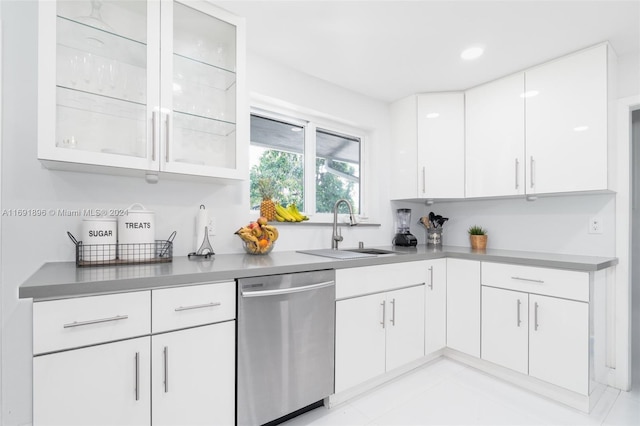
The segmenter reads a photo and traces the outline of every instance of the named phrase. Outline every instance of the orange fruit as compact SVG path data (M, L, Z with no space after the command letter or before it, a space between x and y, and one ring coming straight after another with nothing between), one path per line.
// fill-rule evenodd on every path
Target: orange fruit
M265 248L269 245L269 241L266 239L260 239L258 242L259 247L261 248Z

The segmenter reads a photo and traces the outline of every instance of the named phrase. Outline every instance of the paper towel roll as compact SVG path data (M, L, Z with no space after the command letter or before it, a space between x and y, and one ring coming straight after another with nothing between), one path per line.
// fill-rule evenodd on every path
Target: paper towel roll
M209 233L209 243L212 244L213 242L213 220L212 220L208 210L202 205L201 205L196 218L196 245L195 251L199 251L198 250L204 241L204 230L207 226Z

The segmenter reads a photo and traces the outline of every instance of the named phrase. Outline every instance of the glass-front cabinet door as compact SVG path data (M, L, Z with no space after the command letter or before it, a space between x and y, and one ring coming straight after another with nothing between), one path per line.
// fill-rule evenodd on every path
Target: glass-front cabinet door
M237 18L204 1L136 0L63 0L55 2L40 2L39 127L38 157L52 168L71 168L75 165L90 165L139 170L147 172L165 172L235 179L243 179L246 171L243 161L248 143L247 118L238 110L246 106L241 97L244 56L238 46L244 46L244 29Z
M237 89L240 82L238 78L238 62L236 42L236 26L225 20L216 18L206 3L186 3L175 2L163 4L162 14L164 27L172 25L172 38L164 37L161 43L172 55L163 57L162 67L169 79L163 80L162 95L170 123L167 132L166 150L161 160L164 170L183 173L198 169L201 174L208 174L207 170L218 170L219 174L226 170L236 170L238 157ZM170 12L165 12L169 5L173 7Z

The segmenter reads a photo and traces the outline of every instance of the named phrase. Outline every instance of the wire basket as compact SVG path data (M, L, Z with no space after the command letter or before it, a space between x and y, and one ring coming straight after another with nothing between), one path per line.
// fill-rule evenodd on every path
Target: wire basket
M172 261L173 253L173 245L172 241L175 236L175 232L172 233L168 240L157 240L153 243L113 244L100 244L86 245L79 241L69 232L66 233L75 245L76 249L76 266L80 267L93 266L105 266L158 263L166 263Z

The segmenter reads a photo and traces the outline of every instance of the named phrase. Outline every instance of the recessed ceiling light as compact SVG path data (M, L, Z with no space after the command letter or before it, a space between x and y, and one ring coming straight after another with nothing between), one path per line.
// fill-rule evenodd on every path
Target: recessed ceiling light
M539 91L535 90L529 90L531 91L527 91L521 94L520 97L524 98L528 98L536 96L539 94Z
M590 128L587 126L578 126L573 129L573 130L577 132L580 132L588 130Z
M431 112L433 113L428 113L426 116L426 118L431 119L439 117L439 113L435 112Z
M476 47L471 47L464 50L462 52L460 55L461 58L465 60L471 60L475 59L479 57L483 54L484 50L482 47L474 46Z

